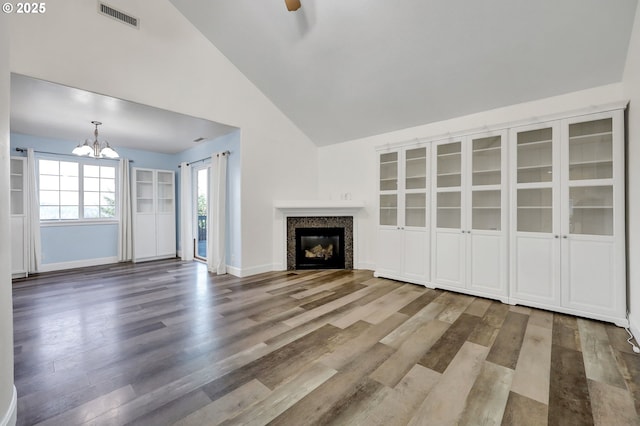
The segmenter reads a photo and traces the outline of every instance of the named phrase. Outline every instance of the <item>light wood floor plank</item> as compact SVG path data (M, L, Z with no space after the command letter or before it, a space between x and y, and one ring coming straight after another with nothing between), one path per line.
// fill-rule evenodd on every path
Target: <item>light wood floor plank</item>
M552 338L552 333L551 329L544 328L530 323L527 327L524 337L522 346L517 363L511 389L514 392L540 402L544 404L548 404L549 397L550 371Z
M408 425L423 425L429 422L443 426L456 425L464 409L467 397L476 379L480 372L488 352L488 348L470 342L466 342L445 371L437 384L438 391L429 393L410 421Z

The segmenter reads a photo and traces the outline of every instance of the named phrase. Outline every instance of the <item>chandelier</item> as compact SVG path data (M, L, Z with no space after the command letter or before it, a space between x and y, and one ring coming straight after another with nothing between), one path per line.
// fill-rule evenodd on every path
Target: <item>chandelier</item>
M73 149L72 153L81 156L88 156L96 158L119 158L118 153L111 147L107 141L101 142L98 141L98 126L103 123L96 121L91 122L95 127L94 135L96 139L91 143L89 138L85 140L84 144L79 145Z

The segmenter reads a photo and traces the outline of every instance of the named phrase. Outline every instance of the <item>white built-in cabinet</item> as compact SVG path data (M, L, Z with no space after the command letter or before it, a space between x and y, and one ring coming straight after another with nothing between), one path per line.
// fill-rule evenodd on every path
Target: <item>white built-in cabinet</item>
M434 143L433 169L436 176L433 183L434 200L432 204L432 215L435 219L435 223L432 241L432 284L441 288L461 290L471 294L499 299L506 302L508 294L507 275L507 223L508 215L506 178L507 174L506 131L461 137L453 140L439 141Z
M132 181L133 239L133 262L156 259L176 257L175 188L174 172L166 170L132 168Z
M517 303L610 321L622 325L626 325L624 167L623 110L610 112L570 118L540 125L511 129L511 137L514 148L511 158L511 195L512 205L510 301Z
M430 147L424 144L415 144L410 147L394 150L379 151L379 179L378 250L375 276L402 280L418 284L426 284L429 280L429 252L428 237L429 227L428 214L430 177L429 170Z
M28 224L26 194L27 185L26 158L20 157L10 157L10 192L11 236L11 267L12 277L19 277L26 276L28 272Z
M379 148L378 213L378 245L375 275L489 298L627 325L626 308L625 235L624 105L620 104L592 113L540 120L536 124L504 126L503 130L449 137L445 140L423 141L418 147L414 142Z

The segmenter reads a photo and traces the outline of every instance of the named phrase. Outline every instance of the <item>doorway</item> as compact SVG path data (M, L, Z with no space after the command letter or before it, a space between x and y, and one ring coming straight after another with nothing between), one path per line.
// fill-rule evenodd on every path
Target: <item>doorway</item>
M205 261L207 260L207 246L208 222L208 200L209 192L208 190L210 166L206 165L199 168L194 169L195 175L194 187L196 196L194 197L195 203L194 209L195 215L195 224L196 234L194 252L195 258Z

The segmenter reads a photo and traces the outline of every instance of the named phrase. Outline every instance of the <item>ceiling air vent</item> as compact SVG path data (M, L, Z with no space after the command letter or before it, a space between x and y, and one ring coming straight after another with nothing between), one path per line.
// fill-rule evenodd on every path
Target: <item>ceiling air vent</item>
M98 2L98 9L99 13L112 18L137 29L139 28L139 19L123 12L113 8L101 2Z

